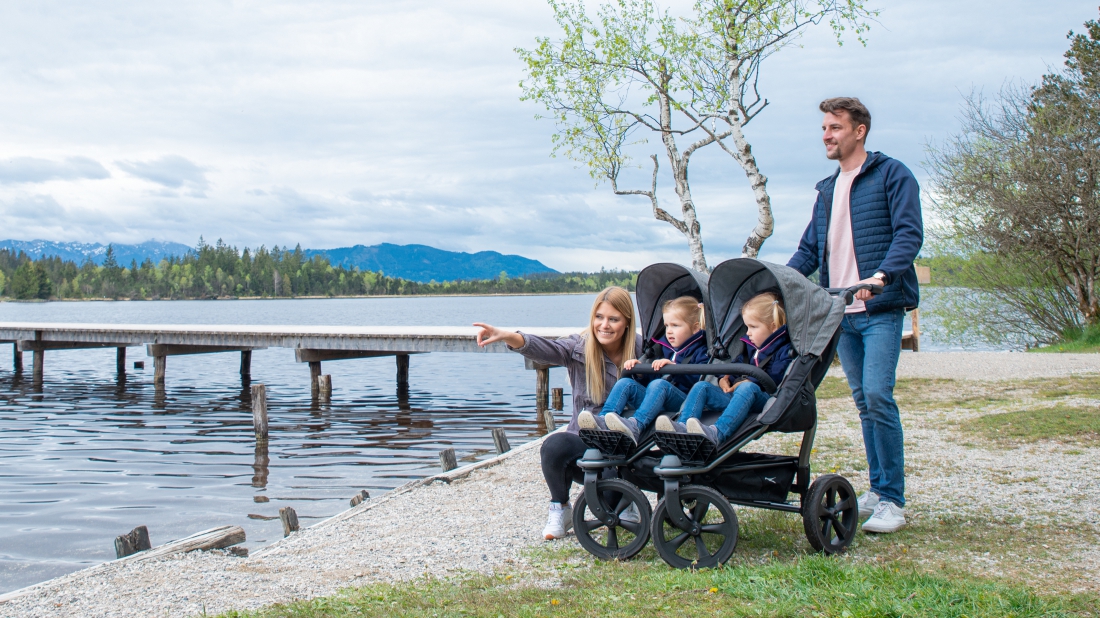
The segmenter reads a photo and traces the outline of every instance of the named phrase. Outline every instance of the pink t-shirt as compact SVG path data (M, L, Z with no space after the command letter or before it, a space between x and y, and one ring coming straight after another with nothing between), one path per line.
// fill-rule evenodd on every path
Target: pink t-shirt
M858 168L849 172L841 172L835 182L831 212L827 238L827 254L829 277L829 286L835 288L846 287L857 284L861 279L855 254L850 207L850 193L853 180L859 172ZM865 312L865 302L855 299L846 309L847 314Z

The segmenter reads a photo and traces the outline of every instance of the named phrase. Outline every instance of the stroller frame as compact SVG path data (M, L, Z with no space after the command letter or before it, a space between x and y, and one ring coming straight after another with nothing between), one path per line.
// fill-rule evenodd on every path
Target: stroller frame
M728 364L730 345L743 331L738 302L725 303L721 325L708 317L708 332L714 363L706 365L669 365L656 374L752 375L772 398L759 415L752 417L723 445L711 445L703 436L654 432L629 451L593 438L615 432L589 431L582 436L589 448L577 464L584 472L584 490L573 508L574 529L582 546L599 559L627 559L639 553L651 536L658 553L669 565L680 568L702 568L720 565L730 558L737 544L738 524L734 505L801 514L810 546L827 554L843 552L853 539L859 522L855 491L842 475L824 474L811 482L811 456L817 425L815 390L831 363L837 345L839 320L858 289L881 292L881 286L859 285L851 288L823 290L806 280L805 284L816 288L817 302L833 295L824 339L817 337L818 354L800 352L793 361L779 389L765 373L753 365ZM797 457L741 452L766 432L803 433ZM726 261L714 269L715 278L727 269L758 265L774 274L785 267L744 259ZM644 490L658 494L657 510L652 510ZM632 504L640 521L624 518ZM752 485L761 478L774 483L774 487ZM628 373L656 373L646 366ZM798 502L789 501L790 492L798 495ZM712 413L701 421L712 421L718 414ZM738 485L737 478L745 478L752 482ZM628 533L620 544L620 530ZM605 530L599 539L592 531Z

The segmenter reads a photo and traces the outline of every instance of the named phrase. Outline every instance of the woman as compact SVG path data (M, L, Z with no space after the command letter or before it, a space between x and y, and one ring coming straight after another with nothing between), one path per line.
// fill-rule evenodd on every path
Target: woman
M583 483L583 473L576 464L587 448L578 436L578 414L585 409L598 415L607 396L620 376L624 362L635 358L636 351L641 349L642 339L637 333L633 303L628 291L619 287L609 287L598 294L591 311L589 324L583 333L556 340L549 340L530 334L504 331L484 323L474 323L481 329L476 338L480 347L502 340L513 350L538 363L562 366L568 370L573 400L573 414L566 431L547 436L541 448L542 470L552 498L544 537L548 540L563 537L572 525L572 509L569 503L569 493L572 482Z

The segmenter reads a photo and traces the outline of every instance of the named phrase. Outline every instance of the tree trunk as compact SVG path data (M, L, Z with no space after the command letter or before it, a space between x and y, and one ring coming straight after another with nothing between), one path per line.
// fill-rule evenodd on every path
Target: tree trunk
M701 237L701 229L692 200L688 178L687 161L681 156L672 132L672 119L669 99L663 90L659 91L660 119L662 130L662 139L669 158L675 185L675 191L681 203L683 227L679 228L688 240L692 261L692 268L702 273L709 273Z
M743 134L744 113L737 101L732 101L729 116L729 121L735 150L731 153L745 172L753 192L758 212L757 223L747 238L742 250L742 257L756 258L764 241L772 235L774 228L774 221L769 196L766 189L767 177L762 174L751 151L751 146ZM731 91L735 93L740 92L739 63L731 72Z

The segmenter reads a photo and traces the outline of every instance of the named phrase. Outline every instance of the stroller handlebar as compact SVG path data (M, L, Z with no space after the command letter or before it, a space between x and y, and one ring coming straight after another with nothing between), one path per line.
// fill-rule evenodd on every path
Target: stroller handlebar
M883 293L883 286L873 284L861 283L859 284L845 288L827 288L828 293L835 296L839 295L844 298L846 305L851 305L854 300L855 293L861 290L869 290L873 296Z
M640 375L690 375L694 374L713 375L742 375L754 378L768 395L776 393L777 387L774 381L765 371L753 365L737 363L685 364L668 364L655 372L650 365L642 363L631 369L623 372L623 376Z

